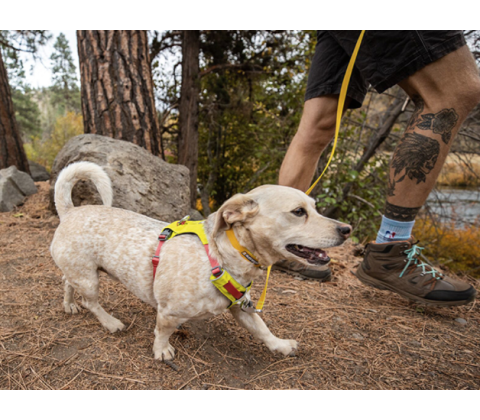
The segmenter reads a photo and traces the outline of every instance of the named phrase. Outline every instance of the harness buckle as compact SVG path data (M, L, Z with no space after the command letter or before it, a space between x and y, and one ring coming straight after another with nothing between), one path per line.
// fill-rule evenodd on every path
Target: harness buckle
M164 241L168 240L172 233L172 230L168 229L164 229L160 235L159 234L158 240L160 241Z
M255 308L252 301L248 300L244 300L238 303L240 303L240 308L243 312L250 313L261 313L264 311Z
M215 266L217 267L213 267L211 271L212 273L215 277L219 277L223 272L222 268L219 266Z

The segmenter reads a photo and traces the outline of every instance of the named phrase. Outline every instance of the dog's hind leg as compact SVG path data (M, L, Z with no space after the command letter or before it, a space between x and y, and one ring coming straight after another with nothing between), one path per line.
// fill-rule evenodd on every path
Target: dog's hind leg
M102 325L112 333L125 329L125 325L120 321L107 313L98 302L99 286L98 273L96 269L92 270L83 270L81 273L81 277L74 278L70 276L67 276L67 281L69 285L74 287L77 292L81 294L83 299L82 304L84 307L88 309L95 315Z
M294 354L299 344L295 340L281 339L273 335L259 315L255 313L249 313L242 311L239 305L234 305L230 310L235 319L241 326L245 328L257 339L261 341L273 352L277 351L286 356Z
M65 291L63 304L65 312L71 314L76 314L79 312L79 308L75 302L74 297L74 289L67 281L65 276L63 276L64 284L64 291Z
M169 342L169 338L178 326L187 320L165 315L158 311L156 325L154 333L155 333L155 338L153 348L155 360L156 359L167 361L173 360L175 355L175 349Z

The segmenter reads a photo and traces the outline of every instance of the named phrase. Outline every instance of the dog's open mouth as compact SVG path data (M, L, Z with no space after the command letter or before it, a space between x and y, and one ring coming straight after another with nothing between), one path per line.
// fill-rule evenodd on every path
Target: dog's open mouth
M330 260L326 252L321 249L317 249L311 248L305 246L293 244L290 244L285 247L291 253L306 260L309 264L320 265L327 264Z

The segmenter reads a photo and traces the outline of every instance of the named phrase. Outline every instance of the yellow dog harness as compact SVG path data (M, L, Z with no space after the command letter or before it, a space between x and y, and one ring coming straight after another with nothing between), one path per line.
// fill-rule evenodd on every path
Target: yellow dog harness
M237 282L229 273L220 266L217 260L210 255L207 237L204 228L204 221L190 221L188 216L181 220L172 223L163 229L159 237L159 242L155 254L152 258L153 270L153 279L155 279L161 248L166 241L170 240L176 236L186 234L194 234L199 238L204 246L211 265L212 266L210 279L215 286L224 296L230 300L229 308L238 303L242 303L242 309L253 312L250 308L252 308L251 302L245 302L244 296L250 289L253 283L252 281L246 288ZM242 255L249 261L258 266L257 260L248 250L244 249L248 256Z

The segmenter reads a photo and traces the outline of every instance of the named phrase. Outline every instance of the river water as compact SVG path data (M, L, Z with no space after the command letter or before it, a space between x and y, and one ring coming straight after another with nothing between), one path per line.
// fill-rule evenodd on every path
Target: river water
M453 188L447 187L435 189L428 198L427 203L431 211L439 216L442 221L454 221L459 228L467 224L473 223L480 221L480 188L468 189Z

